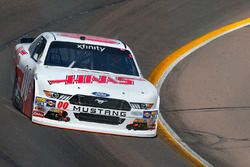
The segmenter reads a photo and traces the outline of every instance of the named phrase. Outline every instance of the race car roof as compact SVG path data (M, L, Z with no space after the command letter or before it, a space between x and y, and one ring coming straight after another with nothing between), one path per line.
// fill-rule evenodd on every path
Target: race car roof
M81 43L84 41L84 43L86 43L98 45L102 45L107 46L124 49L128 49L128 46L124 43L123 42L118 40L112 39L96 36L89 35L83 34L70 33L62 32L50 32L53 34L54 40L61 41L67 41Z

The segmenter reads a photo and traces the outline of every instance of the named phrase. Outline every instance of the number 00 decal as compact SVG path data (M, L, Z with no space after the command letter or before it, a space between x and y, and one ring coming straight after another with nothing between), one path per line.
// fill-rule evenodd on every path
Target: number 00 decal
M69 104L70 103L66 102L59 101L57 105L58 109L59 108L67 109L69 105Z

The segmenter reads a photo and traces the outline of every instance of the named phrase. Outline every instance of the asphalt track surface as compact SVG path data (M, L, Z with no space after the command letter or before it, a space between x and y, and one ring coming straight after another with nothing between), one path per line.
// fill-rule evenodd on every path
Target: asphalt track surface
M0 166L7 167L60 166L169 166L171 167L188 166L188 163L184 160L158 137L151 139L130 138L62 130L32 124L28 119L14 109L11 104L10 99L12 87L10 80L10 75L12 68L12 56L15 54L13 49L18 40L22 37L29 36L35 36L40 33L46 31L54 31L77 32L116 38L121 39L128 43L134 51L136 55L143 73L146 77L158 63L168 54L189 41L202 35L216 28L248 16L248 11L250 6L250 2L246 0L216 0L212 1L208 0L159 0L155 1L151 0L130 1L114 0L88 0L80 1L52 0L37 1L29 0L21 1L15 0L11 1L5 0L0 0L0 54L1 58L0 75L0 110L1 114L0 121ZM162 96L163 102L161 108L166 107L164 101L164 96ZM214 160L212 156L209 156L210 160Z
M223 36L217 39L197 50L179 64L175 68L167 80L162 90L162 95L166 96L165 104L166 106L164 116L183 140L197 152L203 155L204 158L217 166L236 166L241 167L249 166L250 162L249 148L250 140L250 123L249 125L250 109L249 102L250 98L249 75L249 66L250 60L249 56L250 36L250 27L247 26ZM170 121L175 118L174 122Z

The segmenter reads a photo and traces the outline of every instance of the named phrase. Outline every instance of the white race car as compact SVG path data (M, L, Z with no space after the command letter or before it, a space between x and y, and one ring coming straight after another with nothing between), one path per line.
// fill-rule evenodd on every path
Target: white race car
M31 118L33 123L55 127L76 130L119 135L143 137L154 137L156 134L160 99L156 89L152 84L143 78L132 52L126 44L118 40L79 34L56 32L44 32L36 38L22 38L20 44L16 45L15 68L15 74L13 94L13 102L14 106L27 116Z

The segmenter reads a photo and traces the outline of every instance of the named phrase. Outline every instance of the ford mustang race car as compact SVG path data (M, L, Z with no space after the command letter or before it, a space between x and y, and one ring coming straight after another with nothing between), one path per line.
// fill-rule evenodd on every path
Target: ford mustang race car
M156 135L159 107L159 96L155 87L143 77L139 69L133 53L127 45L121 41L88 35L57 32L44 32L36 38L22 38L20 44L16 45L15 65L13 93L13 105L32 120L33 123L60 128L101 133L130 136L145 137L153 137Z

